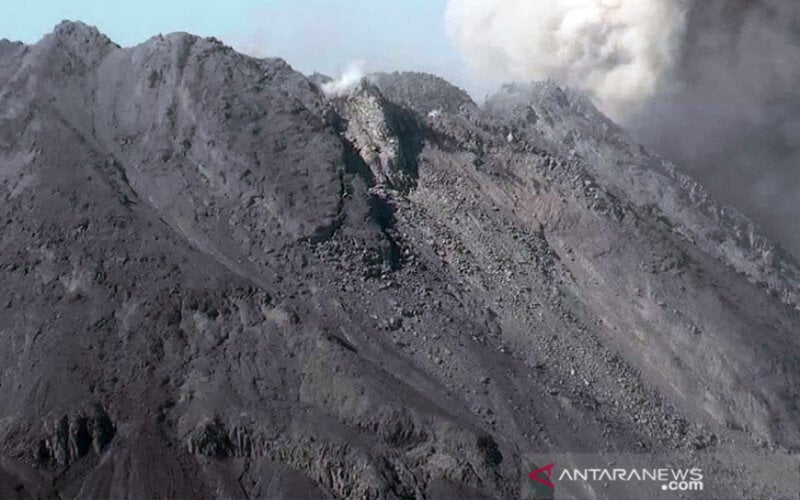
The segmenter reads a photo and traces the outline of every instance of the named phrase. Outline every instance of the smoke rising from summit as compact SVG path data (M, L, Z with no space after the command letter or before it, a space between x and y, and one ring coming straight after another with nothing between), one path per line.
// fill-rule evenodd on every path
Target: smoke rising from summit
M365 75L364 68L365 64L363 61L352 61L338 78L322 85L322 91L329 97L341 97L350 94L351 91L357 87Z
M800 3L795 0L567 0L556 2L541 0L450 0L446 16L449 35L477 74L488 79L537 80L552 79L587 92L604 112L628 128L638 139L684 165L723 200L738 206L800 256Z

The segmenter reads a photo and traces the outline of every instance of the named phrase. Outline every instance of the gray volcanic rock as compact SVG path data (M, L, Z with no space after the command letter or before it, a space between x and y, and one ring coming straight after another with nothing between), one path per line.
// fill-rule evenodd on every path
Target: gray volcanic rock
M394 73L377 73L369 75L369 80L379 87L384 96L391 101L399 105L424 115L437 110L441 112L457 113L466 109L476 109L476 105L465 91L436 76L417 72L398 72Z
M0 42L0 474L0 497L195 497L378 498L517 497L526 475L524 454L548 452L664 452L692 458L698 450L795 451L800 447L798 266L744 217L717 202L676 167L636 145L580 95L548 83L507 87L480 108L462 91L431 75L408 73L373 75L348 95L327 99L318 87L321 77L305 78L280 59L250 59L215 41L177 33L123 49L83 23L64 23L34 46ZM721 470L733 497L763 494L755 478Z

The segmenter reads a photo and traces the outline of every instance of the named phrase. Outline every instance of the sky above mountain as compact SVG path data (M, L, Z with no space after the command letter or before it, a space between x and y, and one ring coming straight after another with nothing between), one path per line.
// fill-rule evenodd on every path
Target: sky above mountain
M280 56L305 74L317 71L335 76L355 61L361 61L367 71L396 70L418 70L438 74L465 87L479 99L495 85L472 77L462 57L452 45L446 33L445 18L446 0L407 0L401 1L349 0L345 2L332 0L232 0L224 2L177 0L172 1L144 0L133 2L32 0L28 1L2 0L0 4L0 37L34 43L63 19L79 20L97 27L119 44L126 46L137 44L156 34L184 31L204 36L216 36L241 51L260 56Z

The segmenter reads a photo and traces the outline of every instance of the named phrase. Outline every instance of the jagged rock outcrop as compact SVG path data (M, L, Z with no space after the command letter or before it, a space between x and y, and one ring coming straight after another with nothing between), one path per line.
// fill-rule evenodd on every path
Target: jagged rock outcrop
M64 416L55 422L49 424L45 423L44 433L46 437L41 441L37 453L39 464L45 466L65 466L82 458L92 451L99 456L110 445L116 431L113 423L100 405L87 414L81 413L70 416Z
M336 98L333 103L337 119L342 121L339 126L346 141L354 148L358 155L369 167L376 184L401 191L407 191L415 186L418 175L417 157L425 140L425 129L412 112L385 99L375 86L364 80L356 89L342 97Z
M323 77L306 78L279 59L248 59L218 41L181 34L155 37L136 47L122 48L83 23L64 23L34 46L0 42L0 424L0 497L192 497L515 498L526 473L523 456L536 451L667 452L688 457L700 450L796 450L800 445L797 265L743 216L717 203L677 167L638 146L579 95L549 83L508 87L479 107L464 92L433 76L415 73L373 75L347 95L328 99L318 87ZM735 471L719 471L744 496L760 490Z

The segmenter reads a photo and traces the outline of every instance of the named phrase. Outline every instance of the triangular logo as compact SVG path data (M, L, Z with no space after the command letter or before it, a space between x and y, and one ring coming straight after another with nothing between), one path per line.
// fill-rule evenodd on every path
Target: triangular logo
M540 468L530 473L529 473L528 477L533 480L538 482L550 488L554 488L554 484L549 480L552 475L554 464L550 464ZM540 474L546 472L548 478L541 477Z

